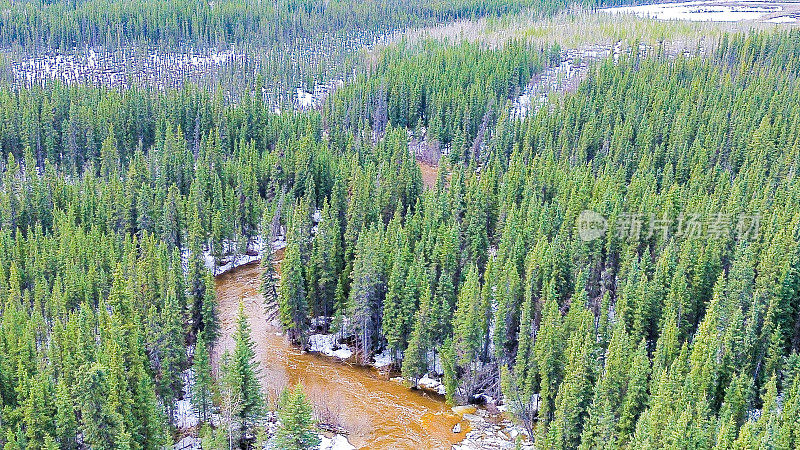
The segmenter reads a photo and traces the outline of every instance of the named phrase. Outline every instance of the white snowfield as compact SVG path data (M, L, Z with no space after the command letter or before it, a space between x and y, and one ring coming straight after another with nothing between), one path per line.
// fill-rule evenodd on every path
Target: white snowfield
M798 19L796 17L788 16L779 16L777 17L776 17L765 20L765 22L780 24L781 23L792 23L797 22Z
M755 21L769 14L780 12L784 9L776 3L760 2L744 0L739 1L729 0L718 0L716 1L698 1L654 4L634 6L614 7L601 9L601 11L612 14L623 13L631 13L641 17L663 20L675 20L725 22ZM769 22L778 23L784 23L770 19Z

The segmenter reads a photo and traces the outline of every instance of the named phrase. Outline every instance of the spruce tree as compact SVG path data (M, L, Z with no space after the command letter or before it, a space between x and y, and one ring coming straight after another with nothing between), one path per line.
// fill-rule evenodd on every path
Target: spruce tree
M404 378L411 380L416 388L418 380L428 371L428 342L429 342L427 325L426 308L421 308L416 315L415 322L409 341L408 346L404 353L404 357L402 365L402 374Z
M205 342L204 333L200 333L195 344L193 367L194 369L194 382L192 396L193 405L198 412L201 421L205 422L210 419L212 403L213 387L213 382L210 359L208 349Z
M549 448L560 449L578 448L584 423L588 414L595 379L593 322L591 314L576 301L565 320L572 332L565 355L567 359L564 378L559 387L555 402L554 417L549 426L544 445Z
M281 322L291 341L297 343L303 341L309 315L305 281L298 245L290 243L286 248L284 259L281 266L282 275L278 299L279 310Z
M237 322L237 326L234 336L235 345L230 368L233 374L234 388L239 392L238 397L242 400L238 413L244 427L250 424L262 414L264 405L258 378L260 369L255 354L255 345L252 339L247 317L244 312L243 305L240 301Z
M476 266L472 266L467 273L465 281L458 296L458 300L453 320L453 337L450 350L444 354L445 376L445 384L448 389L448 398L466 403L473 394L477 394L481 386L487 381L482 379L488 375L482 371L483 365L480 359L480 352L486 331L483 326L482 301L478 270Z
M545 300L542 314L541 323L534 347L534 353L537 363L538 376L540 380L540 391L541 405L539 411L539 422L544 430L552 419L554 413L556 395L564 373L564 354L565 348L562 327L562 319L555 299L549 294Z
M219 320L217 314L217 303L214 277L210 271L206 271L203 283L203 292L201 313L201 317L203 326L202 330L209 344L214 344L219 333Z
M261 282L259 288L259 290L264 297L265 304L269 305L278 301L278 283L279 277L275 268L274 253L271 244L267 244L267 247L262 251L260 265L262 271L261 274Z
M320 440L316 431L312 408L308 402L302 387L299 383L292 389L286 388L280 396L278 408L278 418L279 426L272 441L277 448L289 450L305 450L314 448L319 444Z

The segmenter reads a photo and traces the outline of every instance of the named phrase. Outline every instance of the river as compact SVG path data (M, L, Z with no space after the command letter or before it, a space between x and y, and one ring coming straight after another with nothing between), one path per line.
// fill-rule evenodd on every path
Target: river
M352 366L320 355L305 353L290 345L280 331L274 307L266 308L258 291L260 269L258 263L251 263L231 270L215 278L221 327L221 335L212 353L212 360L215 366L225 349L232 350L239 300L243 303L252 331L258 361L261 367L260 378L263 390L270 400L284 387L300 382L317 410L324 411L349 432L348 439L356 448L371 449L450 449L452 445L464 439L469 424L455 414L440 396L410 389L399 383L387 379L375 369ZM463 432L453 433L453 426L460 422Z

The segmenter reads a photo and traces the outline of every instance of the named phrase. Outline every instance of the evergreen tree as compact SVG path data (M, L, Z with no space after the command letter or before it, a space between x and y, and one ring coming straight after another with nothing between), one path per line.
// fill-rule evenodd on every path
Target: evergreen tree
M383 237L379 228L375 227L368 230L364 230L359 237L351 279L351 286L349 304L350 316L352 320L356 338L359 344L363 362L367 362L375 349L378 333L381 323L382 306L386 293L386 288L384 268Z
M264 405L258 378L259 372L259 365L255 357L255 345L252 339L247 317L244 312L243 305L240 301L237 322L237 326L234 336L235 346L230 367L234 384L233 388L238 392L236 396L240 399L240 405L238 413L244 427L251 423L262 414Z
M534 348L534 353L537 363L538 376L540 380L540 391L541 405L539 409L539 421L544 431L554 415L556 395L564 373L564 365L563 356L565 349L561 320L561 314L558 310L555 299L550 297L545 300L543 309L541 323Z
M338 276L341 270L341 258L340 225L332 209L326 199L321 211L316 233L313 238L309 269L310 273L309 278L310 291L312 292L314 315L331 316L333 312Z
M403 377L412 381L416 388L418 380L428 371L428 345L429 340L427 326L426 308L423 308L418 311L410 338L407 349L405 351L402 366L402 371Z
M207 270L203 283L203 294L201 308L201 318L203 326L202 330L209 343L215 342L219 332L219 323L217 313L217 305L214 276Z
M103 449L110 449L115 448L127 439L124 427L124 417L108 402L110 391L107 371L98 364L83 368L83 376L78 387L81 422L80 430L86 443L94 448Z
M468 401L472 395L479 393L481 388L489 377L480 358L481 348L487 331L484 326L485 318L482 313L482 301L477 267L472 266L467 273L465 281L460 291L453 321L453 338L448 351L443 354L445 373L445 384L447 388L448 397L462 403Z
M302 386L298 384L292 389L286 389L282 392L279 402L278 416L279 424L273 439L273 444L279 448L290 450L302 450L315 448L320 442L312 415L312 409L306 398Z
M281 267L282 275L278 299L279 310L281 322L291 342L301 342L304 338L304 334L308 323L309 309L303 272L303 268L300 257L299 247L294 244L289 244L286 249Z
M549 448L577 448L580 443L581 435L591 401L595 375L594 360L595 354L593 330L593 321L590 313L578 304L573 304L566 321L572 332L566 351L567 362L564 379L559 387L555 402L554 417L547 430L545 445Z
M260 266L262 270L261 275L261 282L259 290L264 297L265 303L268 305L277 302L278 298L278 284L279 276L275 268L274 253L270 244L266 249L262 252Z
M220 428L225 431L228 449L238 448L238 438L234 438L236 431L241 429L242 425L239 421L243 408L244 400L239 377L235 368L235 362L230 352L226 350L221 357L219 373L220 408L222 417L224 422ZM217 435L216 438L207 439L217 442L222 441L222 436Z
M203 334L204 333L200 333L195 344L194 357L194 382L192 395L193 405L198 412L201 421L205 422L210 419L213 394L213 381L211 369L210 357Z

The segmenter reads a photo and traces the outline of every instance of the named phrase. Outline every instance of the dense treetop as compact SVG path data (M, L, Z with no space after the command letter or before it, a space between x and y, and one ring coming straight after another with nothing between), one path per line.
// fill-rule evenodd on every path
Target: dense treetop
M212 275L204 266L242 253L259 237L269 241L285 229L287 241L279 283L271 272L262 279L267 300L277 302L280 319L292 340L303 345L313 318L327 315L362 363L387 349L406 378L414 382L440 365L450 401L463 403L482 393L500 400L547 448L750 448L769 441L777 448L796 448L800 442L797 420L800 401L800 185L797 181L800 158L800 32L726 35L707 57L672 55L656 44L646 56L633 51L599 62L574 92L555 97L523 118L511 115L511 103L532 76L556 61L559 49L512 41L494 47L472 43L406 42L378 51L354 80L332 94L322 111L273 114L257 88L232 104L220 94L189 85L179 90L51 85L45 88L0 90L0 440L7 448L77 447L78 437L94 448L158 448L169 441L174 403L182 394L182 372L193 363L198 381L193 398L204 422L214 407L228 416L225 431L252 429L263 413L247 320L240 315L235 348L213 380L207 355L218 331ZM163 41L273 38L263 15L235 10L246 3L178 4L169 22L160 22L166 11L147 2L109 5L108 23L89 18L104 2L42 4L28 15L46 45L111 38L110 23L125 24L119 35ZM312 442L310 413L301 392L284 395L282 440ZM426 190L410 139L443 150L436 185ZM409 4L432 17L453 17L482 8L503 13L503 3ZM584 209L608 219L606 233L587 240L579 227ZM0 39L26 43L21 26L3 23ZM239 29L205 18L217 8L236 18ZM299 12L313 17L320 3L291 3ZM350 11L333 0L326 8ZM64 28L49 18L64 14Z

